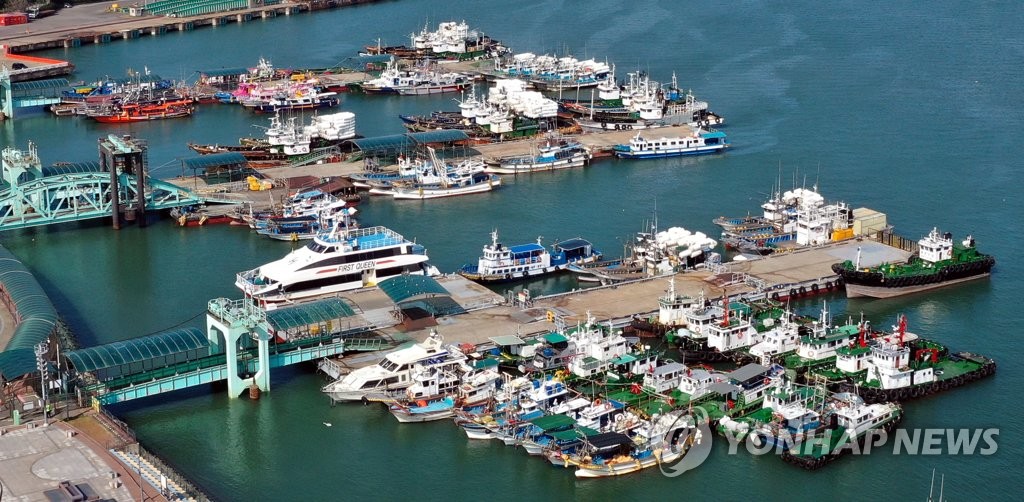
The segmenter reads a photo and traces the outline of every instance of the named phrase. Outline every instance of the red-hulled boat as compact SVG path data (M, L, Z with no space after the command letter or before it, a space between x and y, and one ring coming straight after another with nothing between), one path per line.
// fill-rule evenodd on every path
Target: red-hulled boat
M122 123L153 120L157 120L190 116L194 110L194 105L192 99L184 99L154 103L131 103L123 104L109 112L89 115L95 120L102 123Z

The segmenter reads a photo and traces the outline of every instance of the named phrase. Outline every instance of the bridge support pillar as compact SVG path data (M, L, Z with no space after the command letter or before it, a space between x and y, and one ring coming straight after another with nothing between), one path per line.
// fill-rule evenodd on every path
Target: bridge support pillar
M260 326L260 317L262 313L256 305L250 301L230 301L226 299L216 299L209 302L207 317L207 334L213 353L221 353L225 355L229 396L233 398L238 397L246 391L250 384L255 384L262 392L270 392L270 367L269 346L270 334ZM251 362L246 358L239 358L239 349L249 348L254 338L257 347L256 372L243 378L240 374L240 368L247 372ZM244 340L249 341L248 347L242 345Z

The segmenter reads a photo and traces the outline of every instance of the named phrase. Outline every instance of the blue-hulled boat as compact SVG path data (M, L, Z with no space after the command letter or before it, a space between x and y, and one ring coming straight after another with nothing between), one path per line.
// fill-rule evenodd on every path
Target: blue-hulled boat
M697 128L691 136L651 139L645 139L640 132L626 145L616 145L613 152L617 157L631 159L660 158L715 153L720 152L729 146L725 133L717 130L706 131Z
M467 278L479 282L493 282L510 281L549 274L564 270L571 264L584 264L599 261L602 255L589 241L579 238L558 242L552 246L553 251L549 251L540 243L541 239L534 243L506 247L498 241L497 231L492 231L492 243L483 247L483 254L476 265L468 264L462 267L457 273Z

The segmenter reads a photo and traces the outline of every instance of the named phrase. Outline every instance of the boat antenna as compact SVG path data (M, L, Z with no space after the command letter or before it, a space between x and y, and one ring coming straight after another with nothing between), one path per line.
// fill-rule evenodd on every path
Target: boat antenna
M657 219L657 198L655 195L654 202L654 209L653 218L652 231L652 235L657 233L658 224Z
M928 502L932 502L933 500L934 477L935 473L935 469L933 467L932 477L931 479L929 493Z
M815 192L817 192L819 188L820 174L821 165L820 160L818 163L816 177L814 185Z

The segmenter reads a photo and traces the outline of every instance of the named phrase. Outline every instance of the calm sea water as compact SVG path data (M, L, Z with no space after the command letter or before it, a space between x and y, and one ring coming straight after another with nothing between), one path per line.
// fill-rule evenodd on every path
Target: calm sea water
M1024 212L1018 193L1024 41L1018 26L1022 7L1007 2L910 4L721 2L524 2L404 0L49 53L73 60L83 80L145 68L168 78L183 78L200 69L253 65L261 55L280 67L333 65L380 37L386 44L402 43L425 23L461 18L521 51L571 53L616 62L619 74L640 69L665 82L674 73L730 122L726 129L735 148L722 156L642 162L602 161L585 170L513 179L495 193L428 203L373 200L361 208L364 222L388 225L426 245L434 262L447 272L474 258L494 227L508 243L586 236L611 256L657 207L660 224L715 234L714 216L754 211L780 176L786 185L819 185L826 197L885 212L901 234L916 238L936 226L960 236L972 232L982 249L1000 259L993 278L953 289L886 301L829 299L837 317L864 315L882 327L905 313L913 331L953 346L994 356L1000 365L995 378L908 405L905 427L1000 428L998 452L993 456L893 455L891 445L865 458L847 458L811 474L772 459L730 454L719 437L712 455L700 469L670 480L653 471L614 480L576 481L571 473L491 442L470 442L450 423L399 425L381 407L329 406L310 367L275 371L271 393L259 401L235 400L206 388L116 407L146 444L219 499L476 498L662 498L694 493L724 499L901 499L926 497L932 469L945 474L949 499L1011 499L1023 486L1016 476L1024 425L1012 396L1024 385L1018 329L1022 323L1018 220ZM4 234L0 241L29 264L86 346L198 323L209 298L235 297L234 274L285 254L292 244L271 242L237 228L178 229L165 220L143 230L82 224ZM115 127L42 115L0 125L4 145L36 141L44 162L96 159L96 138L126 131L150 141L150 163L157 175L176 176L188 141L231 143L266 122L235 107L208 106L188 120ZM395 98L345 96L342 108L357 112L359 132L367 136L402 132L397 114L453 108L451 97ZM565 280L530 286L542 290L573 287ZM810 301L799 308L812 314L818 306Z

